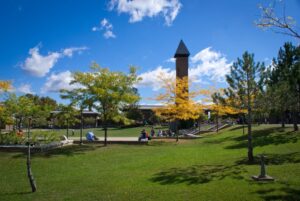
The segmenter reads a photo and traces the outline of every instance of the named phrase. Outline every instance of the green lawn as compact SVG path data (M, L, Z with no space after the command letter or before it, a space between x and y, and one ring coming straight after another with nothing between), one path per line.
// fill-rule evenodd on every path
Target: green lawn
M246 136L243 136L240 128L236 126L216 134L207 135L200 139L187 141L182 140L177 144L173 142L152 142L148 145L111 145L107 147L86 145L82 146L75 146L56 150L49 153L35 154L32 161L32 170L38 186L37 193L30 193L30 188L26 173L26 156L20 153L14 153L0 152L0 200L35 200L39 201L48 200L172 200L247 200L251 201L258 200L300 200L300 132L292 132L290 127L283 130L278 126L261 126L254 127L254 152L256 156L263 153L268 157L267 173L276 178L276 182L266 183L258 183L251 180L250 176L259 174L259 167L256 163L251 165L246 163L247 145ZM125 129L121 133L128 133Z
M145 126L147 127L143 127L123 128L108 128L108 137L138 137L140 134L142 129L145 129L150 135L151 126ZM59 129L47 130L33 129L32 131L33 133L50 132L54 132L59 136L64 135L68 135L65 133L67 133L66 129ZM99 137L103 137L104 135L104 130L101 128L86 128L88 129L83 129L83 137L85 137L86 133L90 131L94 132L95 135ZM79 137L80 135L80 129L74 129L74 135L72 135L72 129L70 129L69 132L69 136L72 137ZM159 129L167 129L169 128L165 127L156 126L154 127L156 131Z

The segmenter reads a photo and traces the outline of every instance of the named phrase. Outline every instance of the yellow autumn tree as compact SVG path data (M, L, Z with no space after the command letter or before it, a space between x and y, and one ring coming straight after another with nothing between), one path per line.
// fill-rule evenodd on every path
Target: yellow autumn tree
M1 131L2 125L3 127L5 123L9 122L9 120L11 120L10 116L8 115L8 111L6 109L3 104L0 103L0 133L1 135ZM10 81L6 81L0 80L0 99L4 98L1 96L10 89L11 89L11 83Z
M177 123L176 124L176 130L177 142L178 140L178 121L183 120L189 120L194 119L192 120L198 119L203 112L203 106L199 103L198 103L193 99L195 98L203 93L203 91L199 90L190 91L188 87L188 77L178 78L175 80L162 74L158 77L163 91L153 99L163 104L163 107L157 108L153 110L157 116L163 119Z
M237 100L228 98L224 98L224 91L223 89L219 89L214 92L213 92L211 96L213 104L209 106L209 110L210 108L213 114L214 113L216 117L216 123L217 133L219 129L219 118L226 115L232 115L244 113L246 112L245 110L235 107L236 104L237 106Z
M0 80L0 92L3 91L8 91L11 87L11 82L10 81L6 81Z

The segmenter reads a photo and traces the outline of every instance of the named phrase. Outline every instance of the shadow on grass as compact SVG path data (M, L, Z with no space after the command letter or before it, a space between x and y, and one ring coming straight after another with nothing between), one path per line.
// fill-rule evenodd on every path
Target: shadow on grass
M240 126L236 126L232 128L228 129L228 131L234 131L240 129L244 128L243 127L242 125L238 125ZM247 127L246 126L246 125L245 126L244 125L245 131Z
M294 163L300 163L300 152L291 152L293 153L281 154L262 154L266 157L265 160L266 165L280 165L288 163L296 164ZM237 166L238 165L260 165L260 156L256 156L254 159L254 162L249 163L247 158L244 158L235 162Z
M291 187L290 187L287 185L283 187L277 189L273 188L261 190L256 191L255 193L259 194L262 199L266 201L281 200L290 201L294 201L299 200L300 193L300 189L298 187L298 189Z
M219 144L224 142L228 142L228 141L232 140L232 137L223 137L225 138L215 139L214 138L212 139L208 138L202 142L205 144Z
M63 155L64 156L68 156L68 157L80 154L85 154L85 152L96 150L98 148L105 147L102 145L71 145L69 146L61 147L43 152L32 153L32 156L37 157L42 157L49 158L55 156ZM25 157L27 154L26 152L15 155L12 157L15 158Z
M299 132L284 132L284 129L280 128L266 128L268 129L258 130L254 130L252 134L253 140L253 145L254 147L270 145L270 144L275 145L283 144L288 143L295 143L298 141L299 137ZM237 149L246 148L247 146L247 135L243 135L233 138L232 139L232 140L237 142L238 143L225 147L228 149Z
M172 168L156 173L150 180L150 181L159 183L163 185L185 183L189 185L196 184L201 184L210 182L216 180L221 180L227 177L240 180L245 178L241 175L247 172L246 167L248 165L256 165L258 172L260 167L260 156L256 156L254 162L249 163L246 157L235 161L233 165L195 165L184 168L177 168L179 167ZM264 154L266 157L266 165L281 165L286 163L290 163L294 164L296 163L300 163L300 152L292 152L294 153L282 154Z
M148 144L148 146L162 146L166 145L175 144L176 143L175 139L174 142L167 142L162 140L158 141L159 140L155 141L150 141Z
M197 184L201 184L210 182L214 180L221 180L227 177L230 177L236 179L243 179L243 176L239 175L242 173L247 172L243 166L234 165L230 166L218 165L194 165L189 167L183 168L172 168L158 173L153 176L150 181L159 183L162 185L174 184L185 183L189 185Z
M30 191L25 191L23 192L16 192L4 193L0 192L0 196L4 196L19 195L26 195L34 193Z

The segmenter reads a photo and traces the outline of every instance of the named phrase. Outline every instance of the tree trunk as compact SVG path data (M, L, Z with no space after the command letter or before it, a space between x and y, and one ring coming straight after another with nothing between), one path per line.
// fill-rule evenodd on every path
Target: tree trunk
M243 132L243 136L245 133L245 124L244 126L245 122L244 113L242 116L242 124Z
M67 119L67 139L69 136L69 119Z
M28 136L28 145L27 162L27 173L29 181L31 186L32 192L35 192L37 188L36 185L36 183L33 176L31 169L31 157L30 148L31 150L30 143L30 131L31 119L29 119L28 129L28 133L27 138Z
M0 120L0 143L2 143L2 122Z
M298 117L297 119L298 114L297 111L294 111L293 114L293 123L294 131L298 131L299 129L297 124L298 122Z
M284 128L285 128L285 111L282 111L281 118L281 127Z
M251 97L250 82L250 78L247 72L247 99L248 119L248 151L248 160L249 162L253 162L254 160L253 153L252 136L252 114Z
M104 146L107 146L107 118L105 114L103 116L103 120L104 134Z
M36 183L33 176L31 169L31 165L30 150L30 144L28 141L28 147L27 162L27 173L29 181L31 186L32 192L35 192L37 188L36 185Z
M13 131L16 131L17 129L17 118L15 118L13 127Z
M216 115L216 122L217 132L218 134L219 128L219 124L217 123L219 123L218 119L219 121L218 112Z
M81 121L80 124L80 145L84 144L83 143L82 140L83 126L83 111L81 108L80 121Z
M252 132L251 117L252 119L251 114L251 108L250 111L248 109L248 158L249 162L253 162L254 159L253 154L252 136Z
M179 135L178 124L178 120L175 120L175 128L176 138L176 142L180 141L179 140Z
M95 128L99 127L98 126L98 123L97 116L95 116Z
M55 121L53 117L52 119L52 132L54 129L54 121Z
M17 122L18 125L17 126L19 131L21 129L22 119L22 117L20 117L18 123Z
M107 127L105 125L104 130L104 135L105 133L104 140L104 145L107 146Z

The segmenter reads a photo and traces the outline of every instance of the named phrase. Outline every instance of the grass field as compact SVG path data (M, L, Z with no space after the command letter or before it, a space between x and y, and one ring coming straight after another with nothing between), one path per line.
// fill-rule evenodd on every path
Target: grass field
M145 129L149 134L152 126L145 126L147 127L143 127L123 128L108 128L108 136L111 137L138 137L140 134L142 129ZM57 129L49 130L51 129L46 130L34 129L32 131L33 133L48 132L53 132L57 134L57 136L66 135L67 135L67 133L66 129ZM85 128L87 129L83 129L83 137L85 137L86 133L90 131L92 131L95 135L99 137L103 137L104 135L104 130L101 128ZM75 129L74 131L74 135L72 135L72 129L70 129L69 132L69 136L72 137L79 137L80 135L80 129ZM156 127L154 127L156 131L159 129L168 129L168 127L154 126Z
M267 173L275 178L276 182L264 183L253 182L250 177L259 173L259 164L247 164L246 159L247 151L246 147L247 143L245 134L244 137L240 128L236 126L227 129L217 134L207 135L200 139L187 141L182 140L178 143L171 142L154 141L147 145L111 145L107 147L89 145L68 147L45 153L34 154L32 161L32 168L38 189L36 193L30 193L30 188L26 173L26 156L21 153L14 153L0 152L0 200L34 200L38 201L49 200L183 200L247 200L251 201L258 200L300 200L300 132L292 132L292 128L282 129L278 126L263 125L254 127L254 152L256 156L263 153L267 156Z

